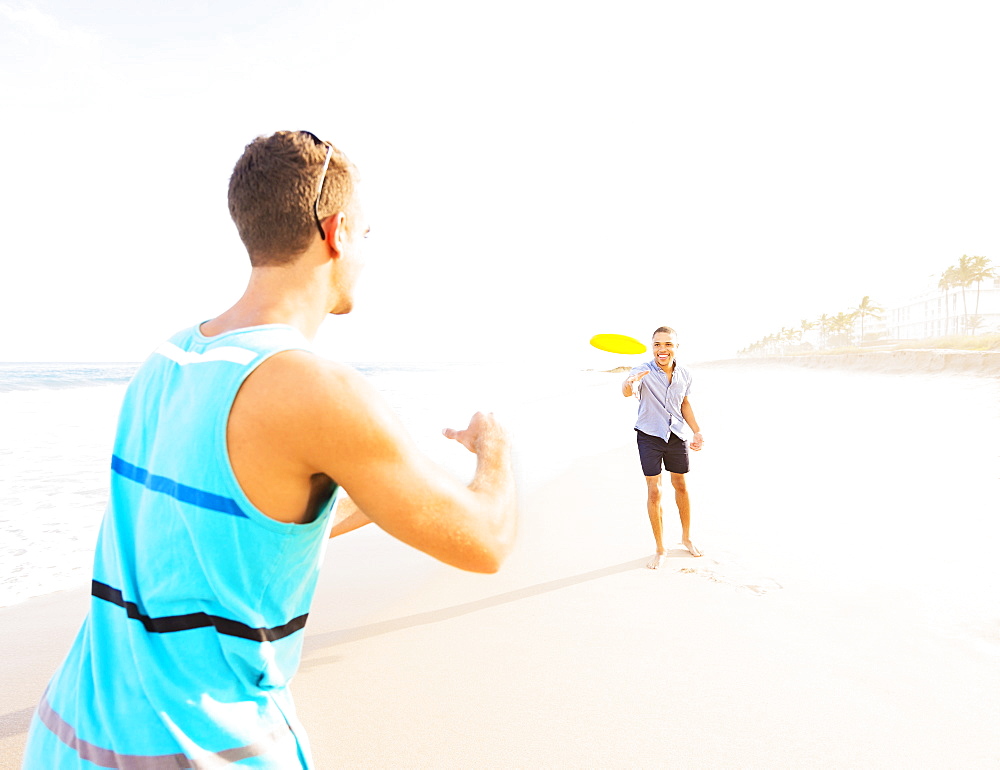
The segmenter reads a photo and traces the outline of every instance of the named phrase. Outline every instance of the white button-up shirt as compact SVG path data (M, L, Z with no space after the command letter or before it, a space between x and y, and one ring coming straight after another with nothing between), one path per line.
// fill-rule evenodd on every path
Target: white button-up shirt
M692 377L690 371L674 360L671 381L654 360L635 367L630 372L631 376L646 370L650 373L634 384L633 388L638 387L639 403L637 421L634 428L647 434L668 440L671 432L685 441L690 441L693 437L693 432L684 419L681 408L683 401L691 392Z

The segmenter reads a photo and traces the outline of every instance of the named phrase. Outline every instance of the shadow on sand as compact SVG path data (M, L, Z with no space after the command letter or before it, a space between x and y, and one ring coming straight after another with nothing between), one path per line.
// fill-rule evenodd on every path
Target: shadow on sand
M304 654L331 647L412 627L440 622L489 608L513 602L646 566L648 558L643 558L581 574L558 579L470 602L444 608L379 622L363 626L330 632L306 638L304 642ZM301 668L306 669L331 662L330 658L303 660Z
M0 738L4 738L28 732L32 716L35 711L35 706L6 714L0 715Z
M402 617L362 626L305 637L303 654L416 626L435 623L575 585L644 567L649 558L643 558L581 574L558 579L455 606ZM27 732L34 711L33 707L0 716L0 737L7 737ZM302 661L301 668L305 669L328 664L337 659L328 657Z

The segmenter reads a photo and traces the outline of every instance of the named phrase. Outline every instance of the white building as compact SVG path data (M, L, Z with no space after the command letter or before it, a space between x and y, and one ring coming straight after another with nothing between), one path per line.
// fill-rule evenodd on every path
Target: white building
M905 301L888 307L883 316L886 336L891 339L916 339L957 334L979 334L1000 332L1000 277L985 280L978 287L974 284L964 290L955 287L945 292L936 287L936 283L928 283L928 287L920 294Z

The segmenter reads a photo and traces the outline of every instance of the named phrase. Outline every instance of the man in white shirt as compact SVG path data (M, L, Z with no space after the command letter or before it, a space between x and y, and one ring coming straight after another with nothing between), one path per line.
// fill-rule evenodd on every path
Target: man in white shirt
M669 472L681 523L683 544L694 557L703 555L690 539L690 503L684 475L689 471L688 450L699 451L703 445L703 439L689 399L692 379L690 371L676 361L677 334L674 329L665 326L657 328L652 337L653 360L632 369L621 387L624 397L639 396L638 418L635 427L640 458L647 485L647 507L656 545L656 553L647 565L652 570L664 565L666 554L662 539L662 500L661 481L663 468Z

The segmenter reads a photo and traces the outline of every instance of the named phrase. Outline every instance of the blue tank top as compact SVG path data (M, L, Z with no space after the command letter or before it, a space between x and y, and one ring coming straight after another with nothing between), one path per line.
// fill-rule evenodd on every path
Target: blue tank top
M267 358L282 351L309 348L309 342L293 327L268 324L205 338L195 326L160 346L140 368L126 391L112 458L109 502L97 542L89 613L65 661L53 677L33 719L24 761L24 768L132 767L139 768L213 768L235 762L241 767L269 768L312 767L306 737L296 718L287 685L298 667L306 622L339 491L336 487L315 520L307 524L282 523L265 515L249 501L234 476L226 446L227 417L242 382Z

